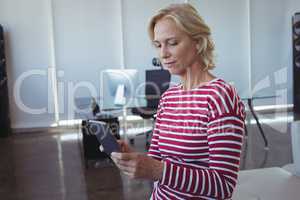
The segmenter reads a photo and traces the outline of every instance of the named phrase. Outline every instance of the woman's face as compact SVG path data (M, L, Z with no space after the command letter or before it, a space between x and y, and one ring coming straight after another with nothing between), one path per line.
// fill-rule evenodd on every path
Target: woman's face
M162 64L164 68L168 70L172 74L184 76L188 68L197 62L198 57L197 52L197 47L196 49L197 42L189 37L185 32L180 29L172 19L168 18L160 19L156 24L154 28L154 38L153 43L158 52L159 57Z

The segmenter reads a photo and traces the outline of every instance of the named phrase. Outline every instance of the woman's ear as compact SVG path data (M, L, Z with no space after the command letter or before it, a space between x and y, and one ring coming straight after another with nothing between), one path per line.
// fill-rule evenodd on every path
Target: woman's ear
M201 53L201 47L199 43L197 43L196 46L197 52L198 54Z

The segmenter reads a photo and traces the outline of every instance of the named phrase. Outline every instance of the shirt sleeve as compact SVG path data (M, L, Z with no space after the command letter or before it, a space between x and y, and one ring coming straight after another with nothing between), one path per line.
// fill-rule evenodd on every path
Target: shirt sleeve
M195 195L210 197L220 199L227 199L231 197L237 181L244 131L244 118L245 120L244 105L240 100L234 88L229 87L218 90L214 90L211 95L208 96L208 103L209 117L207 127L207 134L209 154L208 168L204 168L185 166L165 160L163 161L164 165L163 175L160 181L160 184L166 185L178 191Z
M159 134L159 130L156 123L155 122L154 128L152 133L152 137L149 149L147 155L156 159L160 161L161 161L161 155L158 146ZM159 103L156 115L156 119L158 119L159 120L161 116L163 110L162 105L162 97L159 102Z

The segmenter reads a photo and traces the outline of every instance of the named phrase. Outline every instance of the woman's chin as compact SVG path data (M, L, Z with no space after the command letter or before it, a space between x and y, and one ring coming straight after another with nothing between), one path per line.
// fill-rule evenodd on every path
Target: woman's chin
M184 71L177 68L171 67L167 68L164 68L168 70L170 74L175 75L181 75L183 72Z
M169 71L170 74L176 74L176 70L174 68L170 67L166 68L165 69Z

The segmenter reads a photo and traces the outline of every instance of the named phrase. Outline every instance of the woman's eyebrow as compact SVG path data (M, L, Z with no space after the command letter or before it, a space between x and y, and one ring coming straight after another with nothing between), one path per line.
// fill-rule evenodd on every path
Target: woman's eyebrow
M159 43L164 41L175 40L178 38L174 36L167 38L162 41L157 40L153 40L152 43Z
M160 44L160 42L156 40L153 40L152 43L153 46L159 46Z

